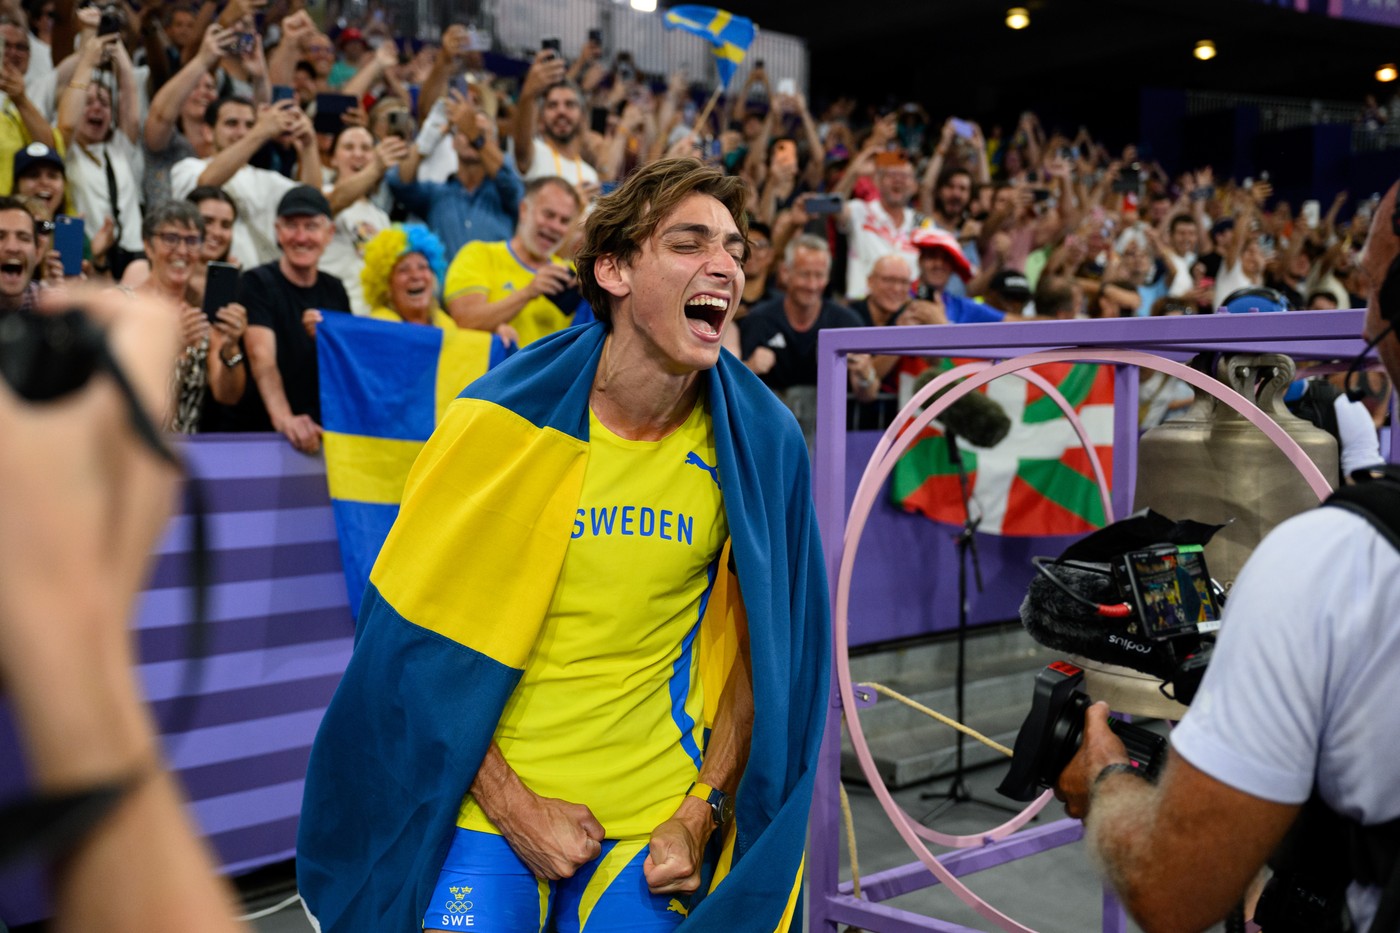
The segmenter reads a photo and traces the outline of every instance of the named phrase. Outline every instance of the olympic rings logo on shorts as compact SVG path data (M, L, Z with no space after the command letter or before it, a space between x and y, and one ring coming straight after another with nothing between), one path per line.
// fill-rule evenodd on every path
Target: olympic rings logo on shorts
M463 901L451 900L446 903L445 909L450 913L465 913L470 911L473 907L473 903L469 901Z

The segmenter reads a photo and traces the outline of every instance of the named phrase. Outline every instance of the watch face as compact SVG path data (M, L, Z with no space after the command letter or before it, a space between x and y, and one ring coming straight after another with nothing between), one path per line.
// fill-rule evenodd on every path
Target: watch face
M724 794L718 808L718 817L721 825L726 825L733 819L734 811L734 802L731 796Z

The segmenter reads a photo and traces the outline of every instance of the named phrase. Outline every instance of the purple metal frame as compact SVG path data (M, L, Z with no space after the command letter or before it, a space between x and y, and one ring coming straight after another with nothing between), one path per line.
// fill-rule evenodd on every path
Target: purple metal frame
M846 354L854 352L1004 359L1046 349L1081 348L1090 359L1094 348L1133 348L1179 358L1203 351L1282 352L1300 358L1349 358L1362 351L1363 310L1089 321L1027 322L929 327L838 329L821 331L818 346L818 401L814 475L815 498L832 598L842 557L847 515L845 466ZM813 933L834 933L842 923L885 933L969 933L969 928L883 905L879 901L938 883L919 861L862 879L862 900L853 896L851 883L839 880L841 821L839 809L841 702L833 681L809 830L809 930ZM1113 485L1114 512L1123 516L1131 510L1137 466L1137 367L1118 365L1115 377ZM1083 834L1079 821L1066 819L939 859L955 876L969 874L1076 841ZM1103 933L1123 933L1127 920L1112 893L1105 889ZM1390 461L1400 460L1400 432L1392 415Z

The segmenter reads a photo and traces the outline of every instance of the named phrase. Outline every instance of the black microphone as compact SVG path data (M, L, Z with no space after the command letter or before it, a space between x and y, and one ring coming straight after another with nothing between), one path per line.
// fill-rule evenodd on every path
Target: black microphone
M973 391L955 401L943 411L939 418L949 434L955 434L974 446L984 448L994 447L1005 439L1011 428L1011 421L1004 408L997 402L981 392ZM938 375L938 371L930 369L921 374L913 384L916 392ZM946 389L929 400L930 404L945 393Z
M1168 658L1150 641L1128 630L1133 621L1129 616L1106 616L1065 592L1043 574L1051 573L1065 586L1088 602L1103 605L1121 604L1122 599L1107 569L1097 572L1062 563L1049 564L1032 581L1020 609L1020 617L1024 628L1033 639L1044 646L1095 661L1125 667L1166 680L1171 678L1174 670Z
M1354 359L1346 372L1344 382L1347 398L1353 402L1361 402L1368 394L1364 386L1354 385L1354 380L1368 353L1373 349L1387 336L1395 330L1395 325L1391 324L1386 327L1378 336L1368 341L1365 347Z

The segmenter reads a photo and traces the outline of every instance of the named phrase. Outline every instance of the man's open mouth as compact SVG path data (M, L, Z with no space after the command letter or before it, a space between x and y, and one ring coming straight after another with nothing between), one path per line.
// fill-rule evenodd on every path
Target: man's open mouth
M687 319L703 324L705 330L712 334L718 334L720 329L724 322L728 309L728 303L726 299L705 295L698 295L687 301L684 307L684 312Z
M24 275L25 269L23 262L15 260L0 262L0 274L20 276Z

